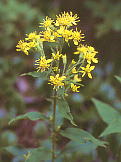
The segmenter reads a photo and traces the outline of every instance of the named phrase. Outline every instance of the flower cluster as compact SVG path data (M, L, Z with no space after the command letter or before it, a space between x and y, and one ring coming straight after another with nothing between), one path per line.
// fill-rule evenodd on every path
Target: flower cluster
M80 56L78 57L80 57L84 60L82 61L86 61L87 64L86 67L81 67L82 71L79 71L82 73L82 77L86 76L85 75L86 73L91 80L92 78L91 71L94 70L95 66L91 66L91 63L98 63L98 59L96 58L95 57L98 52L96 51L95 51L94 47L85 45L80 44L82 45L80 45L77 47L77 51L73 53L75 54L79 54Z
M54 89L58 90L61 88L65 89L64 90L66 94L70 89L74 92L79 92L79 88L83 85L81 83L84 76L86 75L90 78L92 78L92 76L91 72L93 71L95 67L92 63L98 63L98 59L96 57L97 51L91 46L85 45L81 43L84 41L84 35L81 30L78 31L77 27L73 28L80 20L76 13L75 15L71 12L64 12L56 16L55 20L47 16L43 22L41 22L39 27L41 28L40 32L37 33L36 31L26 35L26 36L25 40L20 40L18 43L17 47L17 51L22 51L27 55L31 54L31 49L36 52L36 51L39 53L40 57L35 62L37 72L43 73L48 72L48 79L49 83L47 83L52 85ZM77 55L78 56L76 60L72 59L69 63L67 58L67 56L63 50L63 44L66 43L70 46L70 43L75 45L76 49L76 51L72 54L71 58L75 55ZM43 46L49 45L51 52L48 56L46 55L45 54Z

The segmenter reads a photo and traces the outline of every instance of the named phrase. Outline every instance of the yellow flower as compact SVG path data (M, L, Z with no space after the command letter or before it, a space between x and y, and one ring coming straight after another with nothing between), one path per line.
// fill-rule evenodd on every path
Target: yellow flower
M53 31L53 35L55 39L56 38L60 37L59 33L55 31Z
M58 50L56 54L54 53L52 53L52 55L55 60L59 60L59 58L63 55L59 53L59 52Z
M74 82L80 82L81 80L82 79L78 77L78 74L74 75Z
M64 37L66 42L68 42L68 40L72 39L72 30L67 30L65 27L61 26L60 29L57 30L58 34L60 34L60 37Z
M43 23L39 23L41 24L40 27L42 27L46 28L51 27L52 24L54 20L53 20L47 16L46 15L45 21L44 19Z
M79 71L83 73L82 76L83 78L85 75L86 73L91 80L92 78L92 76L90 72L93 70L94 70L95 66L92 66L89 64L88 63L86 67L81 67L82 71Z
M95 63L98 63L98 59L96 58L95 57L95 53L88 53L84 55L84 57L87 61L87 63L91 64L91 61Z
M91 64L91 62L98 63L98 59L94 57L96 56L95 55L99 52L95 51L94 47L85 45L86 46L83 45L81 45L77 47L77 51L73 53L76 54L82 54L83 58L86 59L88 64Z
M28 45L30 49L37 46L37 43L33 41L31 42L29 42Z
M56 72L59 70L58 67L53 67L53 71L57 71Z
M60 27L57 31L58 34L62 35L65 29L65 27L64 26L60 26Z
M84 41L82 39L84 38L84 34L81 34L81 31L77 31L77 27L75 32L74 30L72 33L72 38L75 45L79 45L78 44L81 40Z
M47 83L53 85L54 85L54 89L58 89L60 87L64 86L64 82L63 82L66 78L67 77L63 76L60 77L58 73L56 76L50 76L50 81L49 79L50 83Z
M28 34L25 34L29 37L25 38L25 40L30 40L35 41L40 38L40 35L37 35L36 31L34 32L32 32Z
M38 58L35 62L36 62L35 65L39 66L35 69L37 69L37 73L39 71L43 72L44 71L50 67L50 62L54 61L52 60L54 59L46 59L45 56L41 56L39 60Z
M43 38L39 39L42 41L55 42L54 37L55 39L54 34L53 36L51 30L45 30L47 31L42 31L40 34L40 36Z
M57 17L55 25L58 26L68 26L69 27L70 26L77 25L77 22L79 22L78 18L79 18L76 13L74 16L72 12L69 13L68 11L67 13L65 12L63 13L55 16Z
M36 43L34 42L28 42L30 43L23 41L25 40L20 40L17 45L16 47L19 48L15 50L18 51L22 51L27 55L30 53L28 52L31 48L36 47Z
M73 59L71 63L72 64L76 64L76 61Z
M62 37L64 37L66 42L68 42L71 38L72 40L72 30L68 30L66 28L62 34Z
M80 88L80 86L77 86L72 83L71 84L71 88L73 92L79 92L78 88Z
M76 54L83 54L87 53L88 49L87 46L85 46L81 44L81 45L77 47L77 51L73 53Z
M74 67L71 72L74 73L78 73L75 67Z
M98 59L94 57L96 56L95 55L99 52L95 51L94 47L88 46L87 45L87 49L88 49L86 53L84 53L84 57L87 61L87 63L91 64L91 61L95 63L98 63Z
M30 150L28 153L23 155L24 159L27 160L29 159L31 155Z

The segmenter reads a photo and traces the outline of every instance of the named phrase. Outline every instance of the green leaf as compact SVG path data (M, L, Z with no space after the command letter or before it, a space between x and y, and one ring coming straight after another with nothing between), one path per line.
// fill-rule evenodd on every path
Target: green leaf
M114 133L121 133L121 114L113 108L107 104L104 103L95 99L93 99L93 101L98 111L98 112L105 123L106 122L108 125L108 127L101 133L100 137L101 137Z
M117 76L114 77L121 83L121 77Z
M109 124L107 128L101 133L100 137L106 136L110 134L117 133L121 133L121 118L119 119L118 119Z
M92 99L92 100L96 107L98 112L102 119L102 120L108 124L110 124L110 123L118 118L120 118L121 115L119 115L121 114L109 105L102 102L96 99Z
M74 123L73 119L73 115L72 117L69 106L67 102L64 98L60 98L62 99L58 99L57 102L58 107L60 114L61 112L62 117L68 119L74 126L78 126Z
M64 151L66 152L70 152L68 153L73 152L80 152L86 154L90 153L94 150L95 150L97 146L93 143L91 142L87 142L82 144L78 142L72 141L71 141L64 147Z
M20 156L21 154L21 156L28 151L25 149L20 148L15 146L7 146L9 147L4 147L3 150L6 151L11 154L15 156Z
M96 137L94 137L89 133L88 132L78 128L67 128L67 129L60 132L61 135L66 137L72 140L73 141L77 142L81 144L83 144L89 142L90 142L96 145L96 146L100 146L105 147L106 143L106 142L100 140L95 138Z
M51 151L49 149L45 148L38 148L36 149L32 149L34 150L30 151L30 154L27 160L25 161L28 162L40 162L40 160L50 160L52 155Z
M28 113L18 116L12 119L9 123L10 124L18 120L25 119L29 119L33 121L35 120L44 119L42 120L47 119L49 118L47 117L43 114L42 114L39 112L28 112Z
M57 92L57 95L63 98L65 94L65 88L63 87L61 88L59 88Z
M50 70L43 72L39 72L33 71L35 72L30 72L22 74L20 75L23 76L27 75L37 78L35 77L40 78L46 80L48 75L50 72Z

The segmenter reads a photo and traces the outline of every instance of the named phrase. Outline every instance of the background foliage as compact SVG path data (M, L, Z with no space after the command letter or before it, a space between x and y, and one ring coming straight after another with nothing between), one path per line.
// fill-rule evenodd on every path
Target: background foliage
M49 146L49 141L45 140L51 135L48 129L49 126L46 122L40 121L20 120L12 125L8 125L9 120L17 115L34 111L39 111L46 114L50 108L50 102L47 100L50 95L50 86L43 86L47 84L42 80L28 76L20 76L20 74L34 70L32 56L28 57L15 51L15 47L19 39L23 38L25 34L30 32L34 29L37 29L40 21L47 15L53 16L61 11L71 11L78 14L81 20L79 26L88 39L87 42L98 50L100 54L99 53L100 62L96 68L93 80L85 80L85 86L81 89L81 93L68 96L68 101L76 123L80 128L86 130L96 137L98 137L104 129L103 136L111 131L112 131L110 123L107 120L108 112L105 120L105 111L103 115L98 108L98 102L102 101L111 105L119 114L121 111L121 95L120 90L121 86L114 77L114 75L121 75L121 66L120 62L121 58L121 4L120 0L77 0L73 1L67 0L30 0L26 1L22 0L1 0L0 3L0 52L1 50L0 59L0 135L0 162L19 162L23 161L23 154L29 149L38 147L38 143L42 146L47 145ZM92 145L83 146L79 147L76 143L69 143L66 148L67 152L64 155L63 161L80 162L89 162L93 161L98 162L102 161L103 162L121 162L121 157L120 153L121 147L121 133L102 137L110 143L106 148L101 148L93 149ZM59 147L62 147L69 141L65 138L64 142L60 136L58 142ZM63 128L67 127L71 124L66 120ZM96 98L99 100L93 100L96 106L95 107L91 100L92 98ZM74 150L70 151L73 145ZM118 127L118 132L121 132L121 131ZM105 106L106 105L103 105L102 111ZM57 122L60 124L61 120ZM97 107L98 113L96 110Z

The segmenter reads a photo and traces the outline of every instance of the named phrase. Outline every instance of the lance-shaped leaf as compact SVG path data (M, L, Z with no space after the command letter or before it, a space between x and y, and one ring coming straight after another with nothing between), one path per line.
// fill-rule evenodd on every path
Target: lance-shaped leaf
M22 74L20 75L23 76L27 75L37 78L35 77L40 78L46 80L48 76L48 75L51 71L51 68L50 70L42 72L38 72L34 71L35 72L30 72Z
M109 124L113 121L118 120L116 119L121 117L120 113L113 108L109 105L102 102L96 99L92 99L92 100L95 105L97 110L103 121L107 123L108 124Z
M67 128L67 129L60 132L61 135L66 137L72 140L73 141L77 142L81 144L83 144L89 142L90 142L96 145L96 146L100 146L105 147L106 143L106 142L100 140L95 138L96 137L94 137L89 133L88 132L78 128Z
M15 146L6 146L8 147L3 147L2 150L5 151L6 151L11 154L15 156L21 156L27 152L27 149L25 149Z
M121 83L121 77L117 76L114 77L120 82L118 83Z
M68 142L64 148L65 153L66 152L70 152L68 153L73 152L80 152L86 154L90 153L98 147L93 143L91 142L87 142L82 144L78 142L72 141L69 142L69 144Z
M70 120L71 123L76 126L76 124L74 123L72 114L71 114L69 106L67 102L64 98L60 98L62 99L58 99L57 102L58 107L60 114L61 112L62 117L67 119Z
M28 112L28 113L21 115L18 116L12 119L9 123L10 124L18 120L25 119L29 119L33 121L41 119L45 120L43 119L48 119L48 117L43 114L39 112Z
M39 148L35 149L31 149L33 150L28 153L28 158L27 156L26 154L27 159L26 162L40 162L42 160L50 160L52 155L51 151L49 149L45 148Z
M117 133L121 133L121 118L119 119L118 119L109 124L105 130L101 133L100 137L106 136L110 134Z

